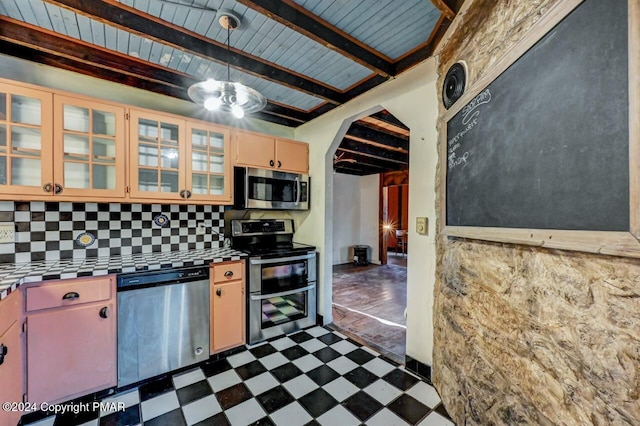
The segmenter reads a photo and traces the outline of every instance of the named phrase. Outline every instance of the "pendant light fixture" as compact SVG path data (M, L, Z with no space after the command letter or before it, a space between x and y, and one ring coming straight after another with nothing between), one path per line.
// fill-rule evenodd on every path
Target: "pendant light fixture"
M230 112L237 118L241 118L247 113L252 113L262 110L266 105L266 98L259 92L241 83L230 81L230 35L231 31L237 29L240 25L240 18L236 15L229 11L218 11L218 21L221 26L227 30L227 81L210 79L193 85L188 89L188 96L195 102L203 106L208 110Z

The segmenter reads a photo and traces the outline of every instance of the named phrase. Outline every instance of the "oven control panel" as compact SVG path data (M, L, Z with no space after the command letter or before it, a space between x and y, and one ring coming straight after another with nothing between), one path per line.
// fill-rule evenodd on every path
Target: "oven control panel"
M235 236L263 235L278 234L293 234L293 221L290 219L259 219L257 220L232 220L232 235Z

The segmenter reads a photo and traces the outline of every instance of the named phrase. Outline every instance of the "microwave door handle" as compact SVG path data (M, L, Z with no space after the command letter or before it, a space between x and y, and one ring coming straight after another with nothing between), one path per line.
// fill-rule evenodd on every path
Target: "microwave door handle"
M251 265L256 265L273 264L299 260L311 259L315 257L315 253L311 253L305 255L295 256L283 258L267 259L251 259L250 262Z
M292 290L277 293L273 293L264 295L250 295L250 299L255 301L269 299L269 298L285 296L302 292L314 289L316 284L313 284L308 286Z
M297 205L300 203L301 193L301 184L299 176L297 176L295 177L296 189L296 198L295 205Z

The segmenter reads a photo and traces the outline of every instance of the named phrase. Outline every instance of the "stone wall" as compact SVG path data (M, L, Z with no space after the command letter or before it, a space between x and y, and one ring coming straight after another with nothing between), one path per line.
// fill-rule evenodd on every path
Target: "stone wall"
M438 279L435 291L433 380L448 411L457 424L640 424L640 260L468 240L440 238L438 242ZM466 0L472 2L457 30L440 54L438 89L442 88L442 79L451 64L464 58L470 69L468 88L542 16L557 0Z

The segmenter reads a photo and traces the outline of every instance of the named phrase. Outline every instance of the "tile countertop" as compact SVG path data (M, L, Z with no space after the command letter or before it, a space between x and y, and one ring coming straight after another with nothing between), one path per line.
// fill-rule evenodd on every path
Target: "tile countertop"
M0 264L0 301L22 284L47 280L62 279L134 272L167 268L198 265L228 261L239 260L248 256L246 254L229 248L213 248L207 249L167 252L158 252L125 256L77 259L66 259L54 261L44 261L27 263L5 264Z

